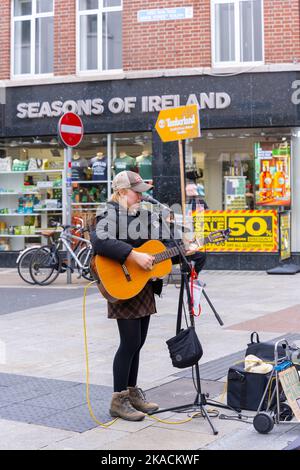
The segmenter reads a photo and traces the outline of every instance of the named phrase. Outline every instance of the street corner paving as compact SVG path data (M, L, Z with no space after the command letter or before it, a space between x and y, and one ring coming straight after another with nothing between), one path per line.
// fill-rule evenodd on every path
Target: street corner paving
M298 0L208 0L171 4L167 1L147 3L116 0L1 0L0 15L0 450L97 450L101 465L196 464L199 450L299 450L300 390L299 274L300 270L300 34L300 8Z

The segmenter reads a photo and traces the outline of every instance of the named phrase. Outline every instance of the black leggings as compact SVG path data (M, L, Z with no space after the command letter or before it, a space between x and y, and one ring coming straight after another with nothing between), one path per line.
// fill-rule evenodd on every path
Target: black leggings
M145 342L148 330L150 315L148 316L136 319L122 319L117 321L120 337L120 345L113 362L114 390L116 392L120 392L127 389L127 386L136 387L139 364L139 354L142 347Z

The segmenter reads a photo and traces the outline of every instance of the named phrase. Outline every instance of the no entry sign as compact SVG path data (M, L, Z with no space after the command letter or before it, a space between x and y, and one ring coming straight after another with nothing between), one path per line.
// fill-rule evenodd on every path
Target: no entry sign
M70 112L65 114L61 117L58 127L58 132L61 139L64 144L69 147L75 147L79 145L83 137L84 131L83 124L80 117L74 113Z

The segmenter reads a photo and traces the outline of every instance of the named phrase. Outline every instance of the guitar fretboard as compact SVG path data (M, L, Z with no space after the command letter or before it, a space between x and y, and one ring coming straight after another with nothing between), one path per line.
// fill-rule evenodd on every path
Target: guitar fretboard
M168 249L167 249L162 252L158 253L155 255L154 256L154 264L157 264L161 262L174 257L178 255L179 253L179 251L177 247L175 245L175 247ZM210 242L210 241L209 237L206 237L203 242L203 246L204 245Z

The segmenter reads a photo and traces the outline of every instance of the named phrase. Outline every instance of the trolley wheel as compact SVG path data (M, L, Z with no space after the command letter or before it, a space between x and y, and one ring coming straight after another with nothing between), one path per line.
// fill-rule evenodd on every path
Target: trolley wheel
M262 434L267 434L273 429L274 425L274 421L270 414L266 412L260 412L254 417L253 421L253 425L256 431Z
M290 406L286 403L280 403L280 412L279 417L280 421L291 421L293 418L293 412ZM275 407L274 412L275 416L277 416L277 407Z

